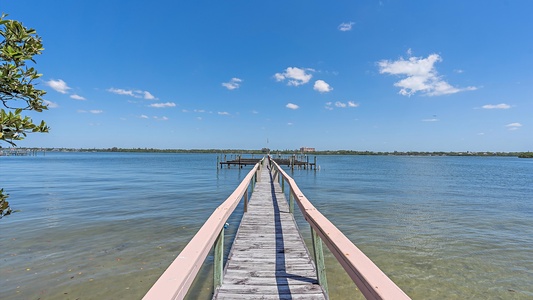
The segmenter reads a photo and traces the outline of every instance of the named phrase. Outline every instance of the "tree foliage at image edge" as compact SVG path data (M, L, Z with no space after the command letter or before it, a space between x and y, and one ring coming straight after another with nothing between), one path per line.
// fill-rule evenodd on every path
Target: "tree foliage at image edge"
M42 76L32 67L27 65L28 61L35 63L34 56L39 54L43 51L42 40L36 33L34 29L24 27L21 22L5 19L6 14L2 14L0 18L0 35L2 39L0 43L0 101L4 108L0 108L0 142L4 142L12 146L16 146L15 141L24 139L29 132L49 132L49 127L42 121L35 125L30 117L21 115L24 110L32 110L38 112L48 109L42 98L46 92L35 88L34 81ZM4 193L4 189L0 189L0 218L11 213L11 209L6 199L10 196Z

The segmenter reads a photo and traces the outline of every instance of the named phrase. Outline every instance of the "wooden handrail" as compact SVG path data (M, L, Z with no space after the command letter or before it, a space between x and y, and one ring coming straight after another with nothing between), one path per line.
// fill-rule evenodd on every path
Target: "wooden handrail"
M411 299L359 249L332 223L314 207L301 191L294 181L275 161L271 160L271 164L289 185L291 194L299 207L305 219L320 237L350 277L360 290L366 299Z
M251 182L257 180L256 173L258 171L263 160L257 163L231 195L216 209L192 239L146 294L143 298L145 300L177 299L183 299L186 295L196 276L224 226L227 220L247 191Z

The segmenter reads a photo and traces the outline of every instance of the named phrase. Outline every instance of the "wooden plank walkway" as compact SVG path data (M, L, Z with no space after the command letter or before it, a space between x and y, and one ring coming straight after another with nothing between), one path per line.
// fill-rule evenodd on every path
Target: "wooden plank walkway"
M285 197L278 183L272 180L269 170L265 167L261 172L261 181L257 182L248 207L248 211L243 217L226 264L222 286L215 290L213 299L327 299L322 288L318 285L314 263L297 228L293 215L289 213L289 208Z

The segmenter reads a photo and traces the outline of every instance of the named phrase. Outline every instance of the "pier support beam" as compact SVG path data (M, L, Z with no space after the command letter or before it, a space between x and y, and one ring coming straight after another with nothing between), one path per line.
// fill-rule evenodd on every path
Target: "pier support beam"
M214 254L214 290L215 290L220 286L222 285L223 279L223 266L224 250L223 252L224 244L224 228L222 228L218 237L215 243Z
M317 275L318 282L323 288L326 295L328 295L328 287L326 273L322 241L320 237L312 227L311 228L312 242L313 246L314 256Z

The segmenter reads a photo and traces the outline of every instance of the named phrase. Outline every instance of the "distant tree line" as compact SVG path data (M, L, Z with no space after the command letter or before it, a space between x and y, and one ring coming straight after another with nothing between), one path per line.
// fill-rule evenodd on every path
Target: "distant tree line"
M485 151L481 152L469 151L460 152L434 151L394 151L390 152L372 151L342 150L329 150L309 152L302 153L298 150L291 150L287 149L281 150L271 150L266 148L260 149L168 149L146 148L123 148L114 147L110 148L38 148L26 148L33 150L40 150L50 152L58 151L61 152L102 152L135 153L204 153L227 154L267 154L265 153L288 155L296 154L315 155L362 155L385 156L389 155L398 156L503 156L510 157L533 158L533 152L495 152Z
M524 153L520 153L518 156L518 157L523 158L533 158L533 152L522 152Z

